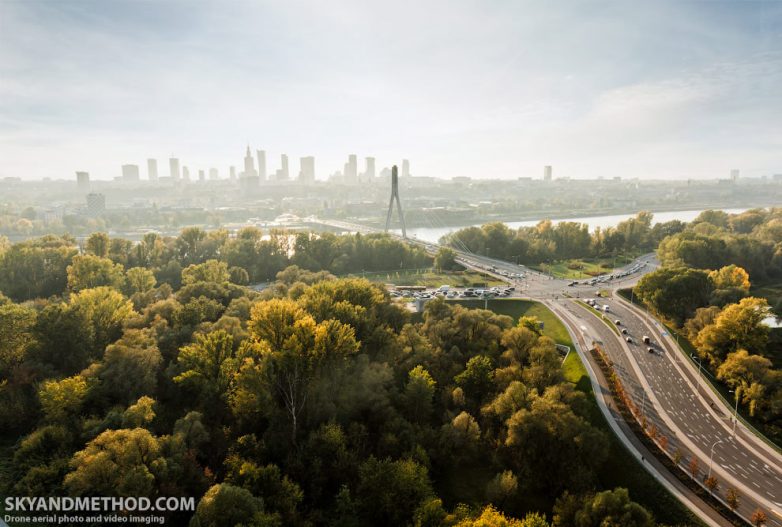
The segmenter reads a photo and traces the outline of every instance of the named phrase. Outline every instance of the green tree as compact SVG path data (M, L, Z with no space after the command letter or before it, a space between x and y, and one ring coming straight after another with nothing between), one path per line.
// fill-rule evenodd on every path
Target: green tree
M409 459L393 461L389 459L381 460L371 457L360 465L356 494L360 500L359 507L361 516L366 524L381 526L385 525L392 526L411 524L415 511L428 499L434 495L427 471L425 467Z
M78 416L83 404L87 391L87 384L84 378L78 375L73 377L63 379L59 381L51 380L43 382L38 393L40 403L47 420L53 422L58 422Z
M265 513L263 500L254 496L246 489L226 483L213 485L200 500L196 508L196 512L190 523L190 527L269 527L280 525L279 519Z
M103 232L97 232L91 234L87 239L85 245L85 252L91 255L103 258L108 257L109 253L110 240L108 234Z
M635 295L657 312L679 324L691 317L697 308L706 306L713 290L713 286L706 272L700 270L681 267L664 267L643 276L635 288Z
M156 284L156 280L154 274L151 270L140 267L134 267L126 270L126 276L125 285L123 292L128 296L138 293L144 293L153 289Z
M119 290L123 288L125 280L123 265L113 263L111 259L90 255L80 255L74 257L72 263L67 267L68 283L68 288L72 291L78 291L103 286L107 286Z
M438 270L445 271L457 270L460 266L456 260L456 252L447 247L441 247L436 254L434 261L434 265Z
M759 353L763 352L768 341L769 328L761 322L768 314L769 307L766 300L753 297L743 298L738 304L732 304L724 308L711 324L704 327L698 334L696 341L696 345L700 353L716 364L721 363L727 355L740 349L744 349L752 353Z
M406 407L406 414L411 421L425 423L430 419L432 411L432 402L435 391L436 383L428 371L420 365L418 365L408 373L408 381L405 387L404 400Z

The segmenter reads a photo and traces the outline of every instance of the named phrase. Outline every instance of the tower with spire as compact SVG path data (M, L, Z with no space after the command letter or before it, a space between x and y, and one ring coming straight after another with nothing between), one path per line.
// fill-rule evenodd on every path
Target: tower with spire
M256 177L257 175L256 171L254 167L254 158L251 152L249 145L247 145L246 154L244 158L244 172L243 177L247 178Z

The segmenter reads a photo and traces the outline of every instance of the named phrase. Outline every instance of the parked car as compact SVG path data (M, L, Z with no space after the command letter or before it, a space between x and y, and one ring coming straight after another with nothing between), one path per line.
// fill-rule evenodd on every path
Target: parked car
M633 343L633 339L629 336L627 337L625 338L627 339L625 339L627 343L631 343L631 344Z

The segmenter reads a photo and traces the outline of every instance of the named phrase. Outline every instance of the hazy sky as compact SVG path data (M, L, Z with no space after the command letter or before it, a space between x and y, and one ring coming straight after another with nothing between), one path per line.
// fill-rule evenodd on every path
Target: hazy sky
M292 173L297 174L300 156L314 155L319 180L341 167L349 153L377 156L379 168L409 157L414 176L541 177L543 164L553 164L555 176L585 177L606 176L681 178L726 177L731 168L741 168L743 176L782 172L782 1L642 1L369 1L251 2L233 1L1 0L0 5L0 176L72 178L75 170L88 170L95 179L118 177L122 163L144 164L147 157L158 157L161 175L167 175L167 159L172 153L193 170L217 166L224 177L230 164L240 167L246 144L267 150L269 170L279 167L279 153L289 153Z

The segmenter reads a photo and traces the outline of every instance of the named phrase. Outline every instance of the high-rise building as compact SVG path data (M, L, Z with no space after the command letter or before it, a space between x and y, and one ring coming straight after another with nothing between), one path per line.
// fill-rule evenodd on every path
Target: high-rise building
M733 182L738 181L738 180L740 176L740 170L738 169L732 169L730 173L730 177Z
M544 166L543 180L546 181L551 181L552 179L552 166L548 165Z
M354 184L358 182L358 177L357 156L354 154L350 154L347 163L345 163L343 173L345 182L348 184Z
M257 168L259 178L261 181L265 181L267 177L266 164L266 154L264 150L257 150L256 153L257 158L258 170Z
M148 179L151 181L157 181L158 177L158 171L157 160L150 157L147 161Z
M314 181L315 177L315 158L312 156L309 156L300 158L300 171L299 175L298 180L304 182L310 182Z
M230 166L229 171L229 179L231 180L235 180L236 178L236 170L235 166Z
M198 174L198 178L199 182L205 182L206 178L206 175L204 170L203 169L199 169Z
M138 165L126 164L128 165L122 165L122 181L134 182L140 180L140 173Z
M277 171L275 179L281 181L289 179L288 156L285 154L281 154L281 168Z
M215 180L219 179L219 173L217 168L210 168L209 171L209 179L211 180Z
M86 196L87 214L91 216L98 216L104 213L106 208L105 203L105 195L98 193L91 193Z
M410 175L410 165L409 160L405 159L403 159L402 164L402 168L400 177L404 179L409 177Z
M80 190L84 190L89 189L90 185L90 178L88 172L80 171L76 171L77 181L77 185Z
M244 159L244 168L243 177L249 178L251 177L255 177L256 173L254 165L254 159L251 153L249 144L246 149L246 153Z
M375 164L375 157L365 157L365 170L361 177L362 181L366 183L370 183L374 180L376 175Z
M184 166L182 169L182 179L187 182L191 181L190 180L190 175L189 170L187 166Z
M169 161L170 172L170 176L172 180L176 181L180 179L180 166L178 158L170 158Z

